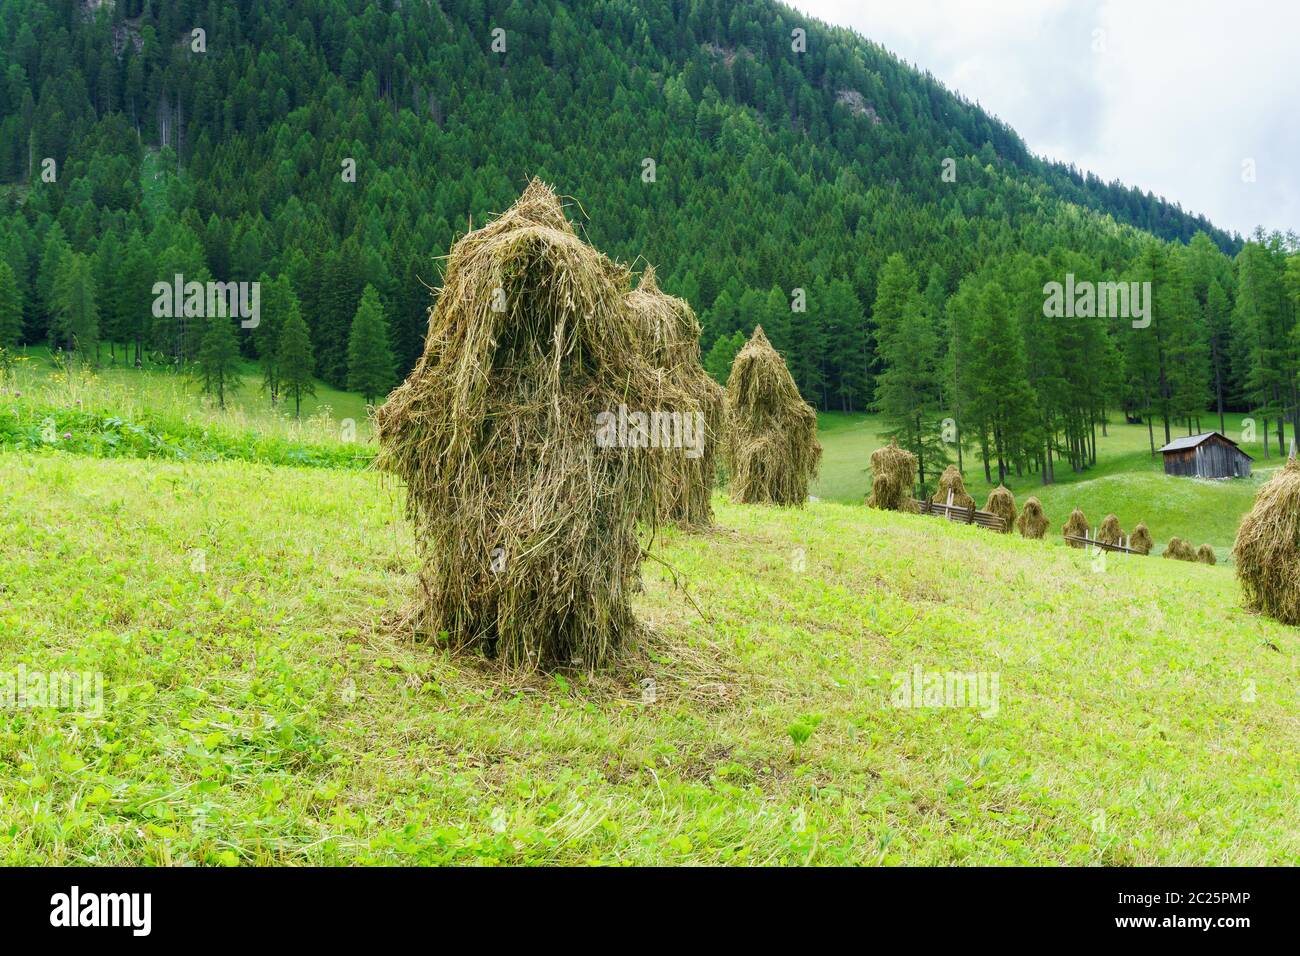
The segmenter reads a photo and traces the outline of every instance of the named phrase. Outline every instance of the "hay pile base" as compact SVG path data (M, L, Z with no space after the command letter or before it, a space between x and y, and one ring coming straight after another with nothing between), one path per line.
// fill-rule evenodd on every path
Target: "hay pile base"
M405 621L424 633L443 634L453 647L477 649L505 665L530 669L570 666L593 668L607 663L638 631L628 598L638 585L641 555L637 518L655 481L653 453L645 448L602 448L596 439L595 416L624 404L641 409L674 408L680 400L639 352L640 331L625 302L630 274L577 237L553 191L535 179L511 210L454 243L430 317L424 352L411 374L377 412L378 466L403 479L421 558L421 597Z
M802 507L807 500L809 483L817 470L823 450L816 436L817 419L814 409L803 400L781 356L771 346L760 325L736 357L726 387L726 417L724 455L730 478L729 492L733 501L751 504L772 504Z
M1112 545L1119 545L1123 543L1124 534L1117 517L1113 513L1106 516L1096 534L1096 540L1102 543Z
M646 501L645 519L690 528L706 527L712 524L711 492L716 476L717 447L722 434L725 391L704 371L700 361L700 325L687 302L659 290L653 267L646 266L637 288L626 296L626 303L642 334L642 350L647 359L686 400L679 408L646 410L650 412L670 412L667 421L680 426L680 434L696 441L694 447L676 447L669 441L651 452L657 471L653 496Z
M1026 501L1023 509L1017 521L1017 529L1023 537L1033 539L1043 539L1048 525L1048 521L1044 513L1040 502L1035 496L1031 496Z
M938 489L931 499L932 503L948 504L948 494L952 491L952 499L951 504L955 507L968 508L974 505L974 500L966 491L962 475L956 465L949 465L942 474L939 480Z
M1248 607L1290 625L1300 624L1300 462L1292 459L1261 488L1250 511L1239 526L1233 550L1236 570Z
M1191 546L1178 536L1174 536L1169 541L1162 555L1163 558L1195 562L1197 558L1196 552Z
M1214 550L1209 544L1203 544L1197 549L1196 556L1197 561L1209 565L1217 565L1217 558Z
M1004 519L1004 533L1010 533L1017 519L1017 511L1013 494L1002 484L990 492L983 510L995 514Z
M1154 546L1154 542L1147 527L1144 522L1139 522L1134 529L1130 537L1129 543L1129 547L1140 552L1145 555L1150 553Z
M1076 507L1071 513L1063 529L1063 534L1067 536L1087 536L1089 532L1089 527L1085 514ZM1068 543L1071 547L1080 548L1086 547L1083 543L1070 541Z
M889 445L877 449L869 456L872 475L872 489L865 502L868 507L884 510L915 512L918 508L912 495L917 473L917 459L913 453L898 446L892 439Z

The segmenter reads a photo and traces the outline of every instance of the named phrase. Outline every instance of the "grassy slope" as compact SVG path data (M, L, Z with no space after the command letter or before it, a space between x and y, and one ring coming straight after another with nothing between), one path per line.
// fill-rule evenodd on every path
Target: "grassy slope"
M1097 570L1082 551L823 501L799 513L719 504L720 530L702 537L665 536L659 547L710 619L704 621L657 564L649 564L639 611L659 635L615 678L508 679L379 626L412 596L413 547L397 493L371 474L226 463L200 465L3 453L0 465L0 672L18 666L104 671L108 706L99 720L46 711L0 713L0 861L11 863L447 862L1300 863L1294 808L1300 789L1296 631L1242 612L1231 570L1150 559L1113 559ZM969 710L889 708L890 673L922 668L999 673L1000 709L986 720ZM798 752L786 732L793 722L821 723ZM638 681L657 679L657 701L644 704Z
M1039 497L1056 533L1074 507L1081 507L1094 528L1112 511L1127 531L1145 520L1160 548L1173 535L1214 546L1220 560L1227 560L1240 519L1249 509L1260 486L1280 463L1273 434L1272 458L1265 459L1261 441L1242 441L1242 415L1227 415L1227 434L1256 459L1250 480L1202 481L1164 476L1162 458L1152 458L1146 426L1111 424L1108 436L1098 438L1098 465L1077 476L1058 464L1057 483L1044 487L1036 476L1012 477L1008 483L1019 503L1031 494ZM888 428L878 416L823 414L819 420L819 435L824 447L823 464L812 493L830 501L861 502L870 487L869 458L872 451L887 441L880 435ZM969 454L964 461L967 487L981 506L992 485L984 480L981 460ZM1217 416L1205 416L1201 423L1203 430L1218 430ZM1157 429L1156 445L1163 445L1163 430ZM1173 432L1173 438L1186 434L1186 428Z

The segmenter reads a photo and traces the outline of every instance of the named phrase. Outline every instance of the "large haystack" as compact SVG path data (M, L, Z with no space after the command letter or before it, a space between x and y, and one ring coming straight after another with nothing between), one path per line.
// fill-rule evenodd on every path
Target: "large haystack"
M1197 549L1196 556L1196 560L1200 563L1211 565L1217 565L1217 558L1213 547L1207 544L1203 544Z
M1291 625L1300 624L1300 464L1293 458L1261 488L1250 511L1239 526L1233 552L1237 573L1248 607Z
M1195 562L1197 558L1196 552L1191 546L1178 536L1174 536L1169 541L1162 555L1163 558Z
M822 449L816 437L817 420L813 408L803 400L781 356L771 346L760 325L735 358L726 388L726 423L724 441L724 454L730 478L730 496L735 502L802 506L807 499L809 483L819 465Z
M953 492L951 504L955 507L968 508L974 505L974 500L966 491L962 474L956 465L949 465L942 474L939 480L938 489L932 497L932 502L942 504L948 504L949 491Z
M1063 528L1063 535L1084 537L1088 535L1089 527L1086 517L1080 509L1074 508ZM1080 548L1086 547L1082 542L1067 542L1071 547Z
M1149 554L1154 546L1154 541L1147 527L1144 522L1139 522L1135 527L1130 537L1129 547L1140 552L1145 555Z
M872 489L866 500L867 507L883 510L914 512L918 509L912 495L917 473L917 459L913 453L898 446L896 442L891 440L890 444L877 449L869 456L872 475Z
M637 536L637 514L654 485L654 453L644 448L601 447L594 422L624 404L640 409L675 408L674 395L639 353L640 330L625 303L629 273L578 238L553 191L535 179L516 204L498 218L454 243L430 318L424 353L412 373L377 412L380 468L402 477L423 563L420 600L408 620L420 630L445 633L453 646L478 648L508 666L530 668L603 665L637 630L628 595L638 585L641 548Z
M1123 544L1124 533L1117 516L1112 513L1106 516L1096 534L1096 540L1102 543L1112 545L1119 545Z
M1017 529L1023 537L1031 539L1043 539L1048 525L1048 521L1044 513L1040 502L1035 496L1031 496L1026 501L1023 509L1017 521Z
M1003 485L999 485L989 493L985 506L982 510L998 515L1004 519L1004 533L1011 533L1017 518L1017 510L1012 492Z
M700 326L687 301L667 294L658 287L653 267L646 266L637 288L626 296L626 303L639 327L646 358L687 401L678 409L645 411L669 413L662 421L666 427L678 429L683 441L660 442L661 447L652 452L657 472L654 495L645 504L659 523L672 523L687 527L704 527L712 524L711 491L716 475L717 448L722 434L725 393L700 365Z

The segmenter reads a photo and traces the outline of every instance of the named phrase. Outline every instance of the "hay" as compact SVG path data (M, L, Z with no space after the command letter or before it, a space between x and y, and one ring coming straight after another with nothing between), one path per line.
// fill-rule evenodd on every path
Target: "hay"
M1174 536L1169 541L1162 555L1163 558L1195 562L1197 558L1196 552L1191 546L1178 536Z
M816 437L816 413L801 397L783 359L771 346L760 325L736 357L726 387L726 416L724 455L730 477L730 497L736 502L802 506L807 499L809 483L819 465L822 449Z
M1197 549L1196 556L1196 560L1200 563L1211 565L1217 565L1217 558L1214 550L1209 544L1203 544Z
M867 507L884 510L916 512L917 506L912 494L917 472L917 459L913 453L900 447L892 439L890 444L877 449L869 456L872 475L872 489L866 500Z
M626 404L639 408L672 408L676 397L638 352L639 330L625 302L629 273L577 237L552 189L534 179L513 208L454 244L430 316L424 353L407 379L377 412L378 467L403 479L422 563L420 597L405 622L422 631L439 634L454 648L476 648L505 665L533 669L577 664L590 669L607 663L638 631L628 597L639 584L640 549L636 516L655 485L654 456L643 448L608 448L599 446L594 416Z
M1134 529L1130 537L1129 543L1129 547L1140 552L1145 555L1149 554L1154 546L1154 542L1147 527L1144 522L1139 522Z
M1013 493L1002 484L990 492L983 510L998 515L1004 519L1004 533L1010 533L1017 519L1017 511Z
M653 455L657 470L654 493L647 501L644 516L649 520L651 511L656 522L698 529L712 524L711 490L715 481L717 450L723 426L725 392L704 370L700 362L700 325L688 302L660 291L653 267L646 266L637 288L626 296L626 304L637 323L642 339L642 349L649 363L660 370L672 387L688 399L682 407L670 411L681 415L681 424L695 423L682 433L696 440L692 447L662 448Z
M1044 513L1040 502L1035 496L1031 496L1026 501L1017 522L1017 529L1023 537L1031 539L1043 539L1048 525L1048 521Z
M1106 516L1096 534L1096 540L1102 543L1112 545L1119 545L1123 543L1124 534L1117 517L1113 513Z
M1089 527L1086 517L1080 509L1074 508L1063 528L1063 534L1067 536L1074 535L1082 537L1088 535ZM1082 542L1067 542L1071 547L1080 548L1086 547Z
M1248 607L1290 625L1300 624L1300 463L1291 458L1258 492L1253 507L1239 526L1233 550L1237 574Z
M955 507L968 508L974 505L974 500L966 491L962 475L956 465L949 465L942 474L939 480L938 489L932 497L932 502L942 504L948 504L948 493L952 491L952 499L951 504Z

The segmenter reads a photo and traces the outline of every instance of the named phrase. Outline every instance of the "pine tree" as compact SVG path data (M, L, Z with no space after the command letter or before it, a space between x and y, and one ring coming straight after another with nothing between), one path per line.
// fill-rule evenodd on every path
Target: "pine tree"
M253 347L263 367L263 389L267 391L274 406L280 399L281 383L279 360L279 344L280 334L290 314L300 315L300 308L288 277L282 274L272 281L264 272L259 279L262 290L260 322L252 332Z
M704 360L704 368L712 378L720 384L726 384L735 357L746 342L746 337L742 332L738 331L730 335L719 337L714 343Z
M12 349L18 345L22 337L23 329L23 320L22 301L19 287L13 272L7 262L0 260L0 348Z
M206 326L201 339L197 360L197 375L201 380L204 392L217 395L219 407L224 409L226 393L239 389L241 382L238 372L239 356L238 342L233 319L220 316L213 316L206 319Z
M348 346L348 388L362 394L367 404L373 404L375 398L388 392L396 382L393 357L388 341L387 326L378 292L373 286L367 284L351 325Z
M67 348L76 350L84 363L90 359L92 349L97 351L99 343L98 307L90 259L78 253L68 252L63 256L53 283L51 295L55 311L53 331L55 341Z
M301 400L304 395L315 395L314 368L315 363L310 338L306 324L298 310L291 310L286 317L279 336L278 361L282 394L293 398L295 405L295 417L300 417Z

